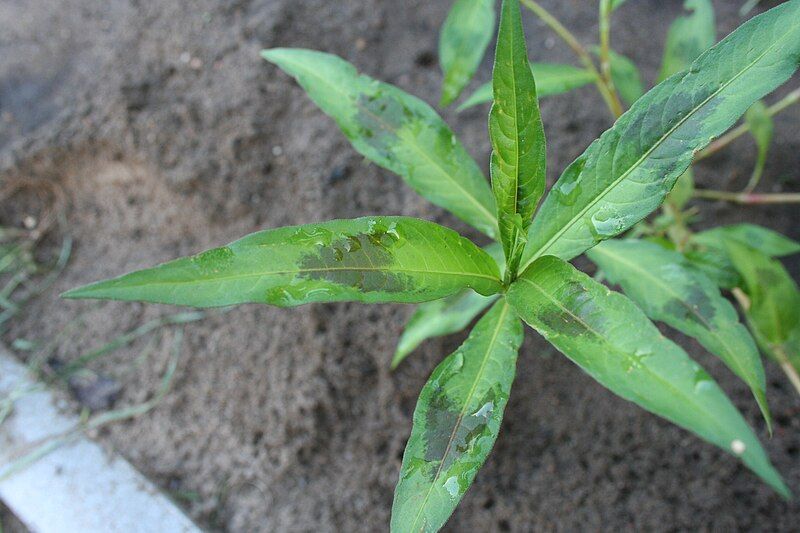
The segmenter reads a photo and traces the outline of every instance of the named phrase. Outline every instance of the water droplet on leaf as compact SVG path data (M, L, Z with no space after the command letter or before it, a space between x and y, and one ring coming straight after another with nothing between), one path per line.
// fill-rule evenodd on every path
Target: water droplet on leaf
M444 482L444 487L448 492L452 499L458 496L460 490L460 486L458 480L456 476L451 476Z

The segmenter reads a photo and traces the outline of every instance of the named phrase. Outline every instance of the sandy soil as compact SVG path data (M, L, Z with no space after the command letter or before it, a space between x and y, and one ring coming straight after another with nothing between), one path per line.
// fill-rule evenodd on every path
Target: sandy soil
M441 78L436 61L437 30L450 3L431 0L306 0L166 1L4 0L0 10L0 177L52 181L63 187L69 198L66 232L76 239L74 258L56 286L34 302L4 337L48 339L83 312L84 322L59 347L54 357L64 361L153 317L175 310L166 306L58 301L63 289L224 243L259 228L378 213L412 215L440 221L476 238L475 232L416 196L398 178L361 160L337 129L289 78L258 58L260 48L300 45L340 54L365 71L435 103ZM248 305L188 327L175 387L159 407L145 417L108 428L97 436L178 497L205 528L227 531L373 531L386 529L393 491L417 393L436 362L460 343L462 334L428 342L395 373L387 371L394 345L411 306L336 304L284 310ZM530 331L497 447L447 528L451 531L612 530L791 531L800 522L800 504L783 502L731 457L605 391ZM692 342L683 343L714 374L759 431L774 462L796 492L800 491L800 401L773 366L768 367L769 395L775 418L775 436L769 440L746 388ZM543 103L552 178L610 123L607 113L591 87ZM636 0L619 11L614 27L616 48L639 62L648 81L655 79L667 26L681 1ZM145 400L158 388L174 331L120 351L95 366L123 383L119 406ZM778 118L778 140L767 170L767 190L797 189L800 109ZM743 184L749 174L755 149L747 140L701 166L699 182L722 188ZM709 204L703 224L751 220L800 238L797 208L744 209ZM485 168L488 151L485 110L443 113ZM588 42L596 36L595 3L580 0L542 1ZM570 53L531 17L526 17L532 58L571 63ZM739 25L738 2L717 1L721 36ZM0 204L1 223L19 224L19 208ZM478 78L489 78L488 60Z

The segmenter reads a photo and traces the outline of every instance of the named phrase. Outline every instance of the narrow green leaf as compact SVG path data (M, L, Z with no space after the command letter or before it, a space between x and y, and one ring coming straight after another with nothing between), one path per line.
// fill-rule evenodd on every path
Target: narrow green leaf
M776 232L760 226L745 223L734 225L718 227L695 234L690 239L690 248L684 254L695 268L703 272L722 288L729 289L737 286L741 283L741 279L735 267L731 262L725 244L726 240L732 240L751 247L771 257L781 257L800 252L800 244Z
M755 249L732 240L727 240L726 244L730 258L744 280L744 285L749 301L749 306L745 306L745 313L749 324L763 352L778 363L795 388L800 394L800 291L794 281L779 261L772 259Z
M793 240L773 230L749 223L742 223L733 225L721 226L695 234L691 242L701 244L710 248L714 248L725 251L724 242L730 239L753 248L770 257L783 257L800 253L800 243Z
M749 21L699 57L688 70L667 79L643 97L575 161L566 170L543 203L529 230L528 244L523 256L523 268L540 256L552 255L567 259L577 256L597 243L625 231L658 207L677 179L689 166L695 153L725 131L756 101L783 83L796 71L800 57L800 0L790 0Z
M657 244L636 240L615 240L605 241L587 252L589 258L601 268L610 282L620 285L624 291L651 319L663 322L683 333L697 339L702 346L725 362L727 366L749 386L770 428L771 420L765 394L766 384L764 371L755 342L741 322L735 309L720 293L716 285L704 275L688 267L686 260L680 253L664 249Z
M685 0L683 9L690 13L679 17L672 23L668 32L659 80L659 82L677 73L687 69L695 59L716 42L716 36L715 17L713 5L710 0Z
M455 100L470 81L481 62L495 29L495 19L494 0L456 0L451 9L441 29L439 43L440 62L444 75L440 105L444 107L449 105Z
M537 330L559 350L595 379L616 394L696 434L705 440L737 456L777 492L788 498L790 492L770 463L758 440L742 417L713 379L678 346L664 337L635 304L623 295L611 291L557 257L545 256L533 263L507 291L507 300L523 320Z
M487 297L478 294L471 290L466 290L446 298L421 304L408 321L400 338L391 365L392 369L396 368L407 356L423 342L430 338L451 334L460 331L466 327L485 309L496 300L497 295ZM493 243L483 249L497 262L500 272L504 272L505 266L502 247L497 243Z
M686 205L693 197L695 188L694 175L692 167L688 167L684 173L678 178L672 190L668 193L667 200L675 209L679 210L683 209Z
M405 217L366 217L260 231L226 246L69 291L62 296L69 298L89 298L152 302L201 307L225 306L244 303L264 303L285 307L317 302L356 301L371 303L389 302L416 303L446 297L467 288L487 296L500 291L499 273L496 262L485 252L455 232L431 222Z
M564 64L538 63L530 63L535 80L537 95L539 99L549 96L562 94L594 82L594 75L588 70ZM486 83L480 87L466 100L458 108L458 112L480 104L491 102L493 98L493 92L492 83Z
M612 80L614 85L623 101L629 106L633 105L645 92L640 71L636 65L629 59L623 55L611 50L609 56Z
M786 344L800 325L800 292L794 281L779 261L771 258L755 249L729 239L725 244L731 261L742 277L745 291L750 299L750 306L747 310L748 319L757 331L758 335L770 345Z
M701 247L699 248L693 247L684 251L684 255L692 267L705 275L715 283L720 289L731 289L739 285L741 281L740 277L733 267L728 258L726 253L719 253L715 250Z
M494 102L489 115L489 132L492 145L491 167L492 187L497 202L500 237L509 270L514 271L518 260L519 235L525 233L545 187L545 136L539 110L534 77L529 66L519 4L518 0L503 0L493 75Z
M463 220L492 237L496 237L496 205L489 185L478 166L452 132L433 109L423 101L395 87L358 74L352 65L334 55L308 50L282 48L262 51L261 55L294 77L318 106L334 119L357 151L377 164L400 175L413 189L433 203L449 210Z
M479 321L465 342L436 368L422 390L413 417L413 427L403 458L399 482L396 488L392 510L391 529L392 533L411 532L434 532L443 526L473 481L478 470L484 463L497 437L515 373L516 357L523 338L521 322L504 301L500 301Z
M772 117L763 101L758 101L749 108L745 115L745 123L749 126L749 130L756 143L757 149L757 160L752 174L746 188L747 191L752 191L760 181L765 166L770 145L772 141L774 130L774 123Z

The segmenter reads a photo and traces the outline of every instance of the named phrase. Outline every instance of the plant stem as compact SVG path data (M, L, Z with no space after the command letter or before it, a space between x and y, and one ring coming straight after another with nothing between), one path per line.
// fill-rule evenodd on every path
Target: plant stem
M595 84L609 109L616 119L623 113L621 104L607 84L604 78L597 69L589 53L586 49L570 31L557 19L537 2L534 0L520 0L521 4L530 10L558 35L574 52L578 57L584 67L592 73L595 79Z
M756 165L746 186L742 191L743 194L748 194L752 193L760 181L763 174L764 166L763 161L759 160Z
M721 137L712 143L706 148L696 154L694 160L695 162L706 158L716 153L743 135L749 132L750 129L746 122ZM779 113L794 104L800 102L800 87L789 93L783 98L771 106L767 108L767 114L771 117Z
M599 22L600 44L600 71L605 85L613 97L614 102L614 106L612 110L617 117L622 114L622 107L612 78L610 56L611 52L610 41L610 32L611 0L600 0Z
M773 194L741 193L702 189L696 189L694 195L697 198L726 201L738 204L745 205L780 204L795 203L800 203L800 193L779 193Z
M773 350L779 361L781 367L785 374L796 390L800 395L800 375L797 370L792 364L782 346L775 346Z

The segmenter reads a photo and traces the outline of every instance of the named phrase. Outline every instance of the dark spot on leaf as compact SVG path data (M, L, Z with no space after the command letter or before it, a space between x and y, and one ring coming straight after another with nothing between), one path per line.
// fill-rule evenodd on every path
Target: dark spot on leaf
M713 321L716 312L712 302L702 289L696 286L692 286L685 301L677 299L673 299L669 301L664 305L663 312L667 314L679 317L685 320L689 320L707 329Z
M539 320L552 330L562 335L577 336L587 332L587 326L597 333L603 333L606 328L606 321L602 314L597 307L594 296L579 282L568 281L560 294L563 308L555 305L542 308L539 312Z
M457 406L447 395L444 387L440 386L430 400L426 415L425 432L425 451L424 458L427 463L435 462L442 465L429 471L432 480L438 470L447 471L459 458L465 467L464 455L470 456L475 453L475 445L481 438L491 436L489 422L499 409L498 400L504 395L497 386L489 389L478 404L478 408L473 410L468 409L461 417L461 406Z
M393 150L397 140L397 131L407 122L413 118L413 113L398 100L386 94L384 90L378 89L371 95L360 95L357 103L359 111L355 119L359 126L359 133L363 140L380 152L382 157L393 160Z
M324 280L338 285L355 288L363 292L383 291L392 293L413 290L413 281L409 276L388 271L388 267L394 265L394 257L389 249L398 239L387 228L375 228L372 232L346 236L335 240L328 245L318 245L316 252L303 255L298 263L302 271L298 277L314 280Z

